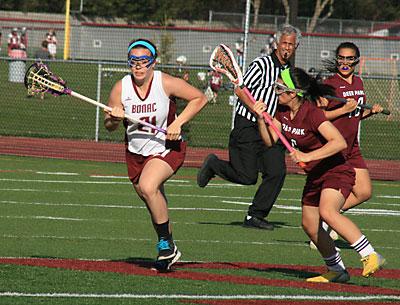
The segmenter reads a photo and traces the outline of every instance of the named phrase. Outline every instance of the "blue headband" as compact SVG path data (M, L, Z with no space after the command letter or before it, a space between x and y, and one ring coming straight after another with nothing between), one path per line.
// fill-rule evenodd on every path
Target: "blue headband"
M138 45L143 46L149 50L152 54L152 56L154 56L156 55L156 51L154 47L149 43L145 41L141 40L140 40L133 42L128 48L128 55L132 48L133 48Z

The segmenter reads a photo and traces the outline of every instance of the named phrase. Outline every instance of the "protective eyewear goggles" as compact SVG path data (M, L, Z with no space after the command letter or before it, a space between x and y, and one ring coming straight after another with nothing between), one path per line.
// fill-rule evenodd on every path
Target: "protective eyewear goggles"
M298 89L292 89L288 87L282 83L275 81L273 86L274 88L274 90L277 95L281 95L282 93L293 92L298 93L302 93L305 91Z
M128 58L128 65L131 67L144 67L148 68L152 65L155 60L156 59L152 56L143 55L141 56L130 55Z
M340 64L349 63L347 64L353 65L357 64L359 60L359 58L355 56L345 56L337 55L336 57L336 61Z

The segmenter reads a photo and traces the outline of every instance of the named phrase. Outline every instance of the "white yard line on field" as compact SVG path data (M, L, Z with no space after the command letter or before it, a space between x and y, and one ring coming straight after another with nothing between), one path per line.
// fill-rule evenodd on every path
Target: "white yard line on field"
M29 297L52 298L87 298L120 299L201 299L224 300L297 300L330 301L356 301L385 300L389 301L400 300L400 296L392 295L377 295L355 296L337 296L315 295L250 295L252 294L244 295L206 295L172 294L133 294L129 293L123 294L97 294L93 293L89 294L81 293L28 293L7 291L9 292L0 292L0 296L5 297Z
M69 236L47 235L32 235L30 236L25 234L21 235L3 234L0 238L7 239L27 240L42 239L65 240L81 240L94 241L123 242L149 242L154 241L151 239L142 239L127 237L112 237L90 236ZM296 247L309 248L309 243L302 241L291 241L287 242L281 241L274 241L266 242L262 241L234 240L203 240L199 239L193 240L177 239L173 239L178 243L186 243L191 244L202 243L208 245L213 244L217 244L230 246L234 245L261 246L269 246ZM381 246L378 248L383 249L392 250L396 251L400 250L400 247L386 246Z
M63 172L45 172L37 171L34 173L38 174L47 175L58 175L71 176L75 176L80 175L79 173L75 173Z

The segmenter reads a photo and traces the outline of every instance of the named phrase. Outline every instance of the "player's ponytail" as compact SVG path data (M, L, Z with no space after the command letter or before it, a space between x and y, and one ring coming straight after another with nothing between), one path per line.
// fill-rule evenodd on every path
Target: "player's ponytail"
M291 68L286 72L282 71L281 75L287 73L289 74L295 88L299 90L303 94L301 95L299 94L301 98L314 102L320 97L327 95L334 95L334 88L328 85L323 84L300 68ZM282 80L286 83L284 79Z

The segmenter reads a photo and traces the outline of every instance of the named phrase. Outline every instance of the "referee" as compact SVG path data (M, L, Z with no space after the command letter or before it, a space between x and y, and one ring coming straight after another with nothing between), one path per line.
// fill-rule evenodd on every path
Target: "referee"
M216 175L228 181L244 185L253 185L257 183L258 173L262 172L262 181L253 199L243 223L244 227L273 230L274 226L265 219L268 215L283 185L286 173L285 156L285 147L280 143L269 148L264 144L259 134L256 118L253 114L253 104L239 87L234 90L239 99L237 103L233 129L230 134L229 145L229 161L221 160L214 154L207 155L198 173L197 182L200 187L205 187L211 179ZM273 85L278 77L281 70L286 68L290 65L289 61L294 54L301 38L301 32L293 26L286 24L281 27L276 34L276 48L271 55L258 57L251 63L244 77L244 83L256 100L262 100L266 103L268 113L273 117L277 107L277 96L274 91Z

